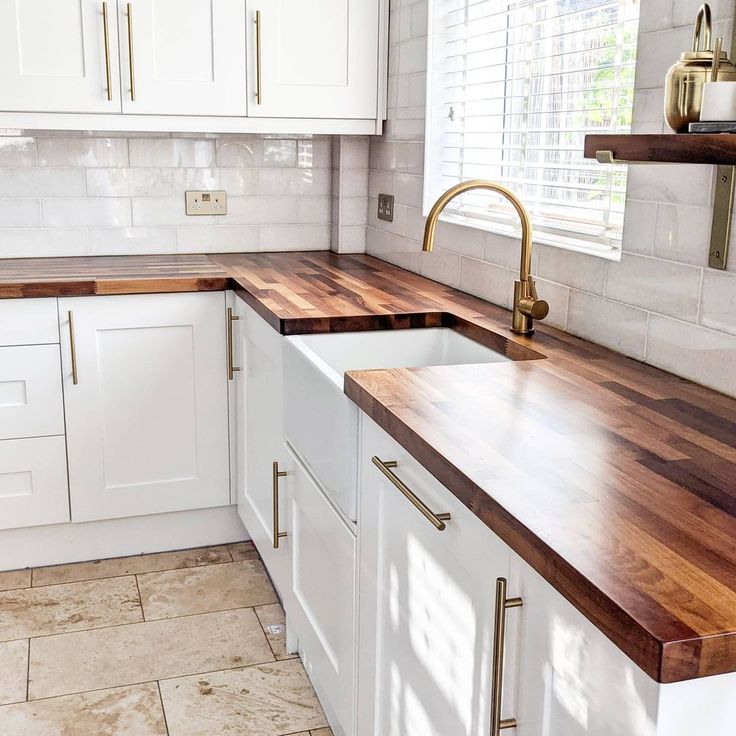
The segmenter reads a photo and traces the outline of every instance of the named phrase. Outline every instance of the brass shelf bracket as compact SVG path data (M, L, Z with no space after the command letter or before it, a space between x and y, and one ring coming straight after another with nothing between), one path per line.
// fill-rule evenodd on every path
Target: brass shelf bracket
M710 242L709 267L722 270L727 269L728 255L734 200L734 183L736 179L736 166L724 165L718 165L716 171L713 213Z
M709 268L723 270L727 268L732 219L734 207L734 196L736 192L736 166L730 165L716 165L714 199L709 251ZM630 164L634 163L645 164L649 163L666 164L666 161L629 161L617 158L612 150L596 150L595 157L599 164Z

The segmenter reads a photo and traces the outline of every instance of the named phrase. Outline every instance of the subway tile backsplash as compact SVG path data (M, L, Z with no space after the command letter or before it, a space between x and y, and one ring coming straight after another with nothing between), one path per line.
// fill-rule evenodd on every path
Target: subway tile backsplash
M736 231L735 227L728 273L716 272L707 267L712 201L713 166L630 166L622 262L617 262L546 246L536 246L533 264L541 297L549 300L552 309L547 322L646 362L736 396ZM424 143L427 27L424 19L429 0L391 0L388 100L389 107L384 136L371 139L367 252L500 305L509 306L512 281L518 268L519 241L468 228L443 224L438 230L436 251L428 256L420 253L424 220L421 199ZM647 0L642 3L633 120L634 133L666 133L663 117L664 77L667 69L691 43L692 25L701 0ZM732 2L713 0L714 36L731 37ZM375 219L378 192L395 194L396 217L392 224Z
M279 137L236 135L204 135L59 133L0 131L0 258L75 255L329 249L332 218L332 137ZM188 189L225 189L228 193L228 215L215 217L186 217L184 210L184 192ZM367 138L365 148L363 206L367 195Z

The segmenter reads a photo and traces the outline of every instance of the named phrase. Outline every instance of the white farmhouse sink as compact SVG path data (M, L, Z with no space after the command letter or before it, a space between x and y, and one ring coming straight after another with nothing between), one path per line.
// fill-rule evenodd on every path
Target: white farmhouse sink
M350 520L356 521L358 461L358 409L343 392L344 372L351 370L507 362L509 358L448 328L422 328L414 329L306 335L286 338L284 351L285 427L287 440L333 500Z

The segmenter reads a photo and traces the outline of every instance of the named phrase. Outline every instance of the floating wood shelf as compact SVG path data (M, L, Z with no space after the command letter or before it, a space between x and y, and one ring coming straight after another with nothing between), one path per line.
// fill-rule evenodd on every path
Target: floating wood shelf
M736 134L640 134L618 135L589 135L585 137L584 152L585 158L596 158L599 151L610 151L615 159L624 162L708 164L736 166Z

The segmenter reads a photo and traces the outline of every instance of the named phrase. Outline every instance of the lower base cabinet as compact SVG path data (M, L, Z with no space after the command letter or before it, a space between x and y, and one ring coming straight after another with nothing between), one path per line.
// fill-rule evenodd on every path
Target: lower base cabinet
M495 578L509 576L509 549L454 497L374 423L363 416L362 480L359 519L360 559L359 679L358 736L486 736L490 733L492 664ZM388 472L436 514L451 515L438 530L373 462L374 456L388 466Z
M337 736L348 736L353 733L355 687L356 571L356 536L298 460L292 456L291 464L295 469L291 480L291 546L293 558L293 583L289 620L298 639L300 653Z
M221 292L79 297L59 300L72 521L87 521L229 505L230 501L226 353L225 295Z

